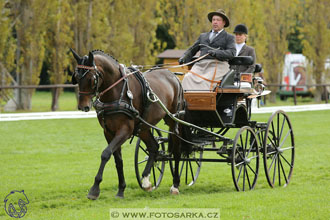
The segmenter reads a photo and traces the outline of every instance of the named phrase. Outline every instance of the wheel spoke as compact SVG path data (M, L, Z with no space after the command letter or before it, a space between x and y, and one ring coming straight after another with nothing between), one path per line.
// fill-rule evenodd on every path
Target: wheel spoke
M283 131L286 119L284 116L281 129L279 136L278 135L278 139L280 142L282 135Z
M139 162L137 163L140 164L148 161L148 159L145 159Z
M189 160L190 171L192 176L192 181L196 180L194 179L194 175L191 163Z
M274 161L276 161L277 154L276 156L276 154L272 157L272 161L268 169L268 171L269 173L274 163Z
M253 146L256 141L256 139L254 138L250 146L250 148L246 155L247 158L253 148Z
M276 133L275 132L275 130L273 120L271 124L272 124L272 129L273 139ZM272 145L275 146L276 146L276 138L275 140L275 144Z
M289 161L281 154L280 155L290 167L290 168L294 168L293 167Z
M146 154L149 156L149 153L145 150L147 149L144 149L140 144L140 149Z
M248 170L247 170L245 166L246 175L247 181L248 179L249 189L253 188L251 186L250 178L249 180Z
M239 145L243 148L242 149L244 155L244 146L242 136L241 134L240 137L241 145ZM243 157L242 158L243 160Z
M243 177L243 191L245 191L245 176L246 170L246 166L244 166Z
M277 115L277 139L278 137L279 138L280 134L279 136L279 125L280 115ZM279 143L279 140L278 138L277 140L278 143L277 144Z
M280 163L280 157L278 157L278 174L279 186L281 186L281 176Z
M240 166L239 169L239 173L237 179L237 183L238 183L240 178L243 166Z
M152 168L153 174L154 186L158 185L157 184L155 171L154 166Z
M162 175L163 173L163 172L157 165L157 168Z
M287 179L283 165L279 157L279 161L280 163L281 169L283 173L284 178L286 183L288 183L288 179Z
M279 146L280 149L284 144L287 138L291 132L291 130L289 130L286 135L282 142Z
M188 165L189 161L186 161L186 170L185 168L186 172L184 173L186 173L185 178L185 183L188 184ZM187 157L187 159L188 159L188 158Z
M250 168L249 169L255 174L253 175L257 175L255 171L253 170L249 164L246 165Z
M179 175L181 177L184 166L185 162L186 161L182 161L182 164Z
M242 162L235 164L235 166L239 166L245 163L244 162L243 160Z
M277 152L275 151L271 151L273 152L269 152L265 155L271 155Z
M246 152L248 144L248 140L249 132L247 131L245 142L245 145L243 151L244 155L246 155Z
M268 138L272 145L272 146L276 147L275 146L277 146L276 143L274 143L274 141L269 136ZM277 142L275 141L275 142ZM274 136L273 136L274 137Z
M277 154L275 157L275 162L273 176L273 182L272 182L274 186L276 174L277 158Z

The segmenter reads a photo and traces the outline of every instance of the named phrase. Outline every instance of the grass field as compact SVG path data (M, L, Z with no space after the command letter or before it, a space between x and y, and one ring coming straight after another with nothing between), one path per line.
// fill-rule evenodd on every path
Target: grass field
M10 122L0 122L0 198L1 202L0 219L12 219L5 213L3 200L11 190L24 190L30 202L27 206L28 210L25 219L109 219L109 208L118 208L221 208L221 219L330 219L330 202L329 147L330 111L294 112L288 114L293 124L296 147L295 166L292 179L288 187L271 189L268 185L261 167L257 185L255 190L246 192L236 192L231 176L230 166L223 163L203 163L202 169L196 184L190 187L181 185L179 197L170 195L169 190L172 180L168 165L162 182L159 188L152 192L145 192L140 189L136 180L134 169L134 158L135 140L130 146L127 142L123 147L124 170L127 186L124 199L114 198L117 191L117 178L113 157L107 165L101 187L101 194L99 200L91 201L86 198L87 193L92 184L100 162L100 155L106 144L102 131L96 119L45 120ZM262 122L266 122L271 114L254 114L253 119Z

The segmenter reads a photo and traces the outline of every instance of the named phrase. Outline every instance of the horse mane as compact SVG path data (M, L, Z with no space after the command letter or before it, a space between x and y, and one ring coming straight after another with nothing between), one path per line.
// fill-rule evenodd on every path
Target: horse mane
M114 62L118 65L119 65L119 61L111 55L106 53L102 50L98 49L90 51L94 54L92 55L100 55L104 56L108 58Z

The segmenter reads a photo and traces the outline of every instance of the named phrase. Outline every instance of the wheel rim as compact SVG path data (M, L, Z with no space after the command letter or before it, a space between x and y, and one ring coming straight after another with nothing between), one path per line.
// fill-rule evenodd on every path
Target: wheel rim
M271 187L280 186L287 186L291 178L294 165L295 148L294 145L294 137L292 127L289 119L287 115L282 111L277 111L272 115L268 121L266 130L263 142L263 152L264 166L266 177L268 182Z
M259 146L257 137L253 130L249 127L245 126L238 131L234 140L232 151L231 160L232 175L234 184L237 191L243 191L255 189L254 188L256 184L259 171Z
M183 179L186 185L191 186L196 183L197 180L201 169L202 163L201 158L202 160L203 154L203 150L199 150L197 151L193 151L191 154L187 155L181 155L181 158L179 166L179 175L181 182L180 180L181 183ZM170 168L173 176L174 171L173 160L171 160L170 164Z
M135 167L136 177L139 185L142 189L142 173L146 165L149 155L146 146L143 141L139 138L138 139L136 144L135 153ZM151 181L153 185L153 189L156 189L160 184L162 180L164 172L165 166L165 160L159 161L156 159L151 169L150 176L150 181ZM165 153L165 144L166 140L164 140L160 131L153 129L152 128L152 133L159 145L158 156L164 153Z

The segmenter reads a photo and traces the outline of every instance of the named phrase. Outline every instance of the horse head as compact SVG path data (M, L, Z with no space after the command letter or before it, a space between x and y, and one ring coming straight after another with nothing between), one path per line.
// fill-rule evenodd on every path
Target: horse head
M71 48L71 51L78 64L74 74L72 76L72 84L78 84L79 88L79 92L78 109L87 112L91 109L93 97L97 95L98 89L102 83L102 74L98 70L95 64L93 52L89 52L89 55L81 57Z

